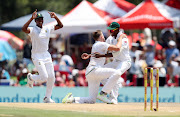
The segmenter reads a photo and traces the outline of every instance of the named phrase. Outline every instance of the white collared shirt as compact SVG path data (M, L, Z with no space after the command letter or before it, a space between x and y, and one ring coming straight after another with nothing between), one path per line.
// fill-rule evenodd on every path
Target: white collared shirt
M95 44L94 43L91 50L91 54L95 53L96 52L97 52L103 55L106 54L110 45L108 43L104 42L96 41ZM90 59L89 65L88 66L94 65L92 66L102 67L104 64L106 59L107 58L103 57L98 58L92 57Z
M54 30L54 26L44 26L41 28L37 27L39 26L36 26L32 27L27 27L30 29L30 33L28 34L31 38L32 42L32 51L31 49L32 54L39 53L47 52L48 48L49 49L48 45L49 47L49 43L50 33Z
M113 56L114 59L122 61L131 61L131 59L129 53L129 43L128 38L123 38L122 41L122 43L120 51L116 52L112 52ZM120 31L117 35L116 40L113 36L109 36L106 40L106 43L114 45L116 45L121 34L124 34Z

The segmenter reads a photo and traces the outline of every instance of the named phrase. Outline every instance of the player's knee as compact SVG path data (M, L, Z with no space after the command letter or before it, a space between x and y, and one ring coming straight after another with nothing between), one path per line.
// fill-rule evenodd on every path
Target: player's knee
M54 81L55 81L55 77L54 73L49 73L48 76L48 78Z
M54 79L55 77L54 73L49 73L48 76L48 78L50 78Z
M122 73L119 69L118 71L116 71L114 75L119 76L117 77L121 77Z
M96 98L93 97L92 99L92 96L89 100L90 103L92 104L96 103Z

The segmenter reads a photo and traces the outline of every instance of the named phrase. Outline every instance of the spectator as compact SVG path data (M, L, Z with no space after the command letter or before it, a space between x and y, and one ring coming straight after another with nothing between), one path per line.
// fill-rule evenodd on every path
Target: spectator
M65 81L60 77L57 77L56 79L55 86L64 87L66 87Z
M179 78L180 74L180 56L176 58L175 61L173 68L173 77L178 76Z
M145 44L147 45L151 44L152 38L151 30L149 28L145 28L143 34L144 32L145 40Z
M67 66L74 66L74 63L72 59L69 55L63 55L61 59L61 61L64 61L65 62Z
M158 42L157 41L157 37L153 37L154 42L155 40L155 45L148 44L144 49L146 60L146 64L147 62L148 67L153 67L155 60L155 56L156 46Z
M173 81L173 64L172 64L174 60L178 55L179 57L179 51L176 47L176 43L172 40L170 42L169 40L168 46L169 44L169 48L165 51L166 57L167 69L167 73L170 77L169 81L167 82L172 83Z
M132 47L130 51L130 55L133 60L133 57L137 58L136 59L137 62L139 59L139 55L143 52L139 50L138 51L139 44L137 43L132 43Z
M160 39L161 37L160 42L160 44L164 47L162 48L167 48L168 46L168 42L173 39L174 35L173 37L174 33L174 30L170 28L166 28L161 31Z
M31 52L32 46L30 37L28 36L27 40L24 41L23 51L24 49L23 54L23 63L27 65L28 67L28 64L32 64L31 57Z
M70 87L75 87L75 83L73 79L73 76L72 75L68 75L68 80L70 81L67 82L67 86Z
M133 77L135 77L139 79L139 78L143 78L143 73L141 69L141 67L139 63L139 61L137 61L135 55L133 58L132 56L132 61L131 66L129 70L128 79L130 82L133 82Z
M9 72L6 70L4 65L3 65L0 71L1 72L0 75L0 79L5 79L9 80L10 78Z
M166 84L166 73L165 64L163 63L163 59L161 60L155 60L154 68L155 67L159 68L159 86L165 86ZM157 74L156 71L155 69L153 73L156 75Z
M22 74L20 78L19 79L19 85L23 86L27 84L27 75L28 71L25 67L22 71Z
M175 29L175 36L176 40L175 38L177 45L177 47L180 51L180 34L178 29Z

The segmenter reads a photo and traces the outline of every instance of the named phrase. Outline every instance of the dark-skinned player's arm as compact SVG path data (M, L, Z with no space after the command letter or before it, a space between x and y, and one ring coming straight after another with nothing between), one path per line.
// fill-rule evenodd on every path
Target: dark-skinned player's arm
M55 30L59 29L63 27L63 24L62 23L54 12L47 12L50 14L51 18L57 19L56 20L58 24L56 26L55 24L54 30Z
M31 18L23 25L22 30L24 32L29 34L30 33L30 29L28 27L32 20L36 18L37 16L37 8L33 13Z

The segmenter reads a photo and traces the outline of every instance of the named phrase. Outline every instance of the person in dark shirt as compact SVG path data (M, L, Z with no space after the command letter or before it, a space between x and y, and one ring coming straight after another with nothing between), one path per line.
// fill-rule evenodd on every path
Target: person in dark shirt
M30 36L29 38L29 35L27 39L24 43L23 49L24 47L23 56L23 63L27 65L32 63L31 58L31 52L32 46Z

